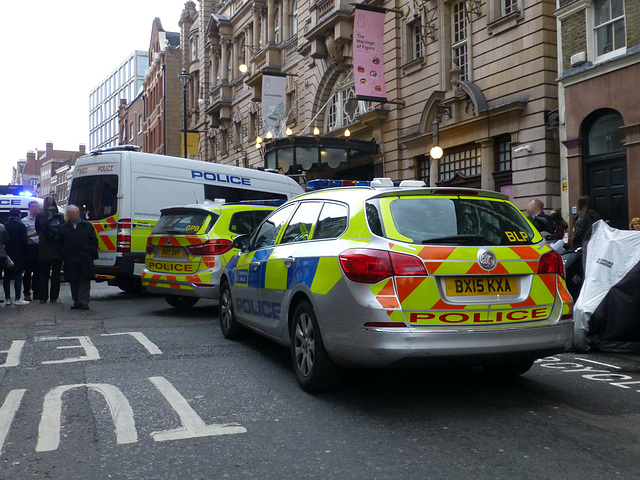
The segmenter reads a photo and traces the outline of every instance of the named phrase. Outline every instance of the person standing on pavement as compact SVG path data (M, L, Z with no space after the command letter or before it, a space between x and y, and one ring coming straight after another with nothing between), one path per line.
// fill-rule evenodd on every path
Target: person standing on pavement
M44 198L43 211L38 214L36 218L36 230L39 236L38 252L39 282L38 291L40 303L46 303L48 298L52 304L58 301L60 287L62 259L58 250L57 234L60 227L65 221L59 211L55 200L51 195ZM51 281L49 290L49 278Z
M548 235L554 233L555 229L553 222L550 218L544 211L544 203L539 199L534 199L528 204L527 208L528 218L536 229L540 232L544 232Z
M4 225L0 223L0 272L4 271L7 261L7 256L6 247L9 242L9 236L7 231ZM5 302L0 299L0 304Z
M38 299L39 274L38 261L38 248L39 238L35 224L37 215L40 211L40 207L38 201L31 201L28 206L29 208L29 214L22 219L22 223L26 226L27 230L28 244L28 252L25 264L25 270L23 275L24 295L25 300L29 301Z
M573 248L577 249L583 245L583 242L593 223L600 219L599 214L594 210L592 198L586 195L578 198L578 212L575 218L574 227L574 231L572 241Z
M98 259L98 239L92 224L81 218L79 207L70 204L67 209L67 222L61 226L58 234L64 265L64 279L70 283L73 302L71 309L77 309L88 310L90 297L90 282L95 277L94 266L94 259Z
M9 217L5 225L6 230L9 236L9 241L6 245L6 253L12 259L14 266L11 268L5 268L3 284L5 295L5 304L10 306L13 302L15 305L27 305L31 302L22 299L22 277L27 257L28 250L27 229L20 219L20 210L14 207L10 209ZM12 279L14 283L14 290L15 296L13 301L11 299L11 283Z

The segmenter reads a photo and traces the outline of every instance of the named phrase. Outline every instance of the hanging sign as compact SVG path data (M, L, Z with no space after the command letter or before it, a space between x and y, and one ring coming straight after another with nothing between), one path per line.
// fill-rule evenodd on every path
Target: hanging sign
M385 17L386 9L362 5L356 5L355 10L353 40L353 56L355 87L356 96L360 100L386 102L386 88L384 78L383 51L383 44Z
M270 132L276 138L283 136L283 133L286 128L285 125L286 79L286 75L277 73L268 72L264 72L262 78L262 120L263 134Z

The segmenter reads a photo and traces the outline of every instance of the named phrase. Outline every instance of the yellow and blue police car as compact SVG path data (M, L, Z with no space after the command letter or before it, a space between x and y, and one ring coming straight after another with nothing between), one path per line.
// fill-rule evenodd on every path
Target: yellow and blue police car
M476 189L425 187L422 182L406 181L395 187L389 179L376 179L368 186L322 189L293 198L267 217L251 235L237 236L232 245L240 250L227 264L220 279L220 325L225 338L236 338L247 328L290 348L293 367L300 385L307 391L321 391L336 387L344 367L374 367L466 361L501 375L519 375L529 370L535 359L565 351L572 344L572 300L566 288L563 260L504 194Z
M267 215L284 202L280 200L267 200L265 201L248 201L236 204L227 204L222 201L166 208L161 211L161 217L147 240L145 262L145 267L142 273L142 283L145 290L151 293L163 295L170 305L177 308L190 308L201 298L218 299L220 274L227 262L238 251L232 247L232 241L236 236L249 234Z

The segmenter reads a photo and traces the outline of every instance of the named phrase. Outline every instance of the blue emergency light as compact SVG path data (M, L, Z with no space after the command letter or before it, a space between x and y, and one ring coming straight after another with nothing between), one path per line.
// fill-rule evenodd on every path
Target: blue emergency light
M349 187L354 187L352 186L361 187L366 187L371 186L371 181L351 180L342 180L320 179L315 180L311 180L306 182L306 186L308 191L318 190L326 188ZM400 185L400 182L395 182L392 184L396 187Z

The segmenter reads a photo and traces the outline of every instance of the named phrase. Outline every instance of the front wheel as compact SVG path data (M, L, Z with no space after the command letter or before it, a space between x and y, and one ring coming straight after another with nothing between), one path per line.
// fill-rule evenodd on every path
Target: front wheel
M530 359L525 359L521 360L517 360L507 364L494 365L490 365L483 367L487 372L495 376L505 378L513 378L524 374L533 366L534 360Z
M198 302L199 298L195 297L178 296L172 295L166 295L165 299L169 305L175 308L179 309L184 310L188 309L192 307Z
M233 308L233 303L230 288L228 282L224 281L221 286L219 313L219 318L221 330L224 337L231 340L240 338L245 332L243 327L236 320Z
M291 354L293 367L298 381L303 389L308 392L320 392L333 390L340 384L343 374L343 369L332 362L325 349L321 336L316 316L311 304L307 301L302 301L296 308L290 334L291 340Z

